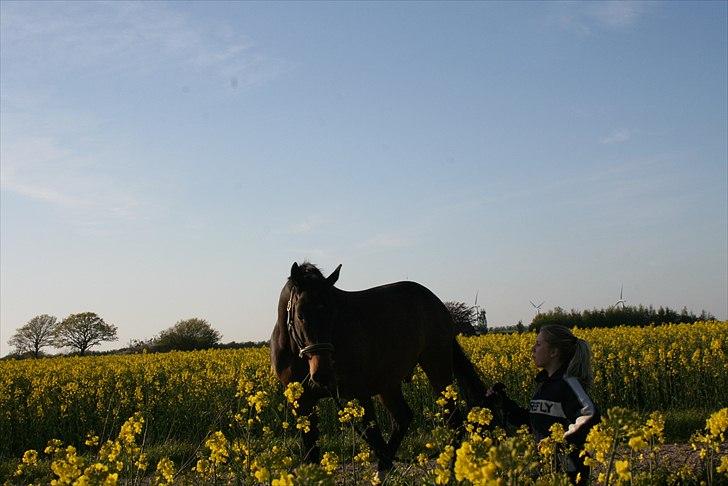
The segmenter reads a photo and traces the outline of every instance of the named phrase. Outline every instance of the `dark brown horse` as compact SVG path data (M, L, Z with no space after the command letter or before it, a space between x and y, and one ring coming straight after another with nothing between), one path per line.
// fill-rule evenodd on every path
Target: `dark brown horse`
M456 379L470 405L487 405L486 388L456 340L452 318L444 304L428 289L414 282L399 282L355 292L343 291L334 287L339 275L341 265L328 277L324 277L317 267L310 263L294 264L289 277L280 294L277 320L271 339L271 353L272 367L284 385L296 381L304 383L304 393L299 402L303 414L309 414L318 399L334 395L347 398L356 398L365 409L364 424L376 423L371 397L376 396L391 414L393 431L386 444L378 427L370 425L365 431L366 440L378 457L380 470L391 467L394 456L412 419L412 412L404 398L401 387L402 382L411 380L417 364L423 369L435 393L439 393ZM319 452L316 443L318 436L315 417L311 415L311 431L302 436L307 460L318 461Z

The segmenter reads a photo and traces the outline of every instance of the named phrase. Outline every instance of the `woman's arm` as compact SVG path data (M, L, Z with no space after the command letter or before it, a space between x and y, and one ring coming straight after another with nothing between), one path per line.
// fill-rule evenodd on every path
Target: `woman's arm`
M574 377L565 377L564 380L574 395L573 399L576 403L577 415L566 431L565 438L568 443L580 445L584 444L587 435L591 428L601 420L599 411L582 386L578 379Z
M530 425L528 409L522 407L508 397L505 390L505 386L501 383L497 383L489 390L489 394L497 394L500 398L505 417L504 418L507 422L515 426L526 425Z

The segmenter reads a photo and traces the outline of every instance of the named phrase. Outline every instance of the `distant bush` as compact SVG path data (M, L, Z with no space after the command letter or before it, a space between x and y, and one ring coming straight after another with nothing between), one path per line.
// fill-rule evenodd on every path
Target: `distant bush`
M206 320L197 318L182 320L160 334L153 342L152 349L156 351L187 350L207 349L216 347L222 336L217 330L213 329Z

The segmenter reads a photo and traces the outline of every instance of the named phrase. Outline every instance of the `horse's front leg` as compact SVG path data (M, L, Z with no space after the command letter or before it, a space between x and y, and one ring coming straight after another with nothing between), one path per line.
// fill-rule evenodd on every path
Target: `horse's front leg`
M413 413L411 409L404 398L400 384L379 395L380 400L384 406L389 412L392 420L392 432L387 446L389 456L394 459L397 451L413 419Z
M373 403L370 397L360 399L364 410L363 424L365 428L365 438L368 444L378 458L378 471L384 471L389 470L393 466L392 457L390 456L389 449L381 434L381 430L378 425Z
M317 443L319 437L318 420L318 415L314 408L318 398L309 393L305 392L299 399L299 408L298 412L299 416L308 416L309 422L309 430L302 433L302 443L303 447L302 451L303 461L310 463L319 463L321 456L320 448Z

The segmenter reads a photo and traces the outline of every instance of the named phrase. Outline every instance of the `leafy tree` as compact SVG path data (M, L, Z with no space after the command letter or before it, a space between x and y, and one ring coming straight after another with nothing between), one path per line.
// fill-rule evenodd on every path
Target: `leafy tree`
M97 314L90 312L83 312L85 313L72 314L62 321L56 329L56 344L59 346L68 346L78 350L80 355L84 355L89 348L105 341L114 341L118 339L116 326L106 323Z
M8 342L8 344L16 348L19 354L26 353L32 353L35 358L39 357L43 347L54 345L55 330L57 325L57 317L44 314L32 318L28 323L18 329Z
M519 334L524 332L525 330L526 329L521 320L520 319L516 325L516 330Z
M444 303L444 304L452 316L457 334L473 335L476 333L473 325L476 319L474 307L469 306L463 302L449 301Z
M198 318L189 318L191 319L182 320L166 330L161 332L159 336L155 341L155 348L165 351L170 350L185 350L206 349L217 346L222 336L217 330L213 329L206 320Z
M485 309L480 309L476 314L475 323L474 328L477 334L486 334L488 331L488 325L486 311Z

